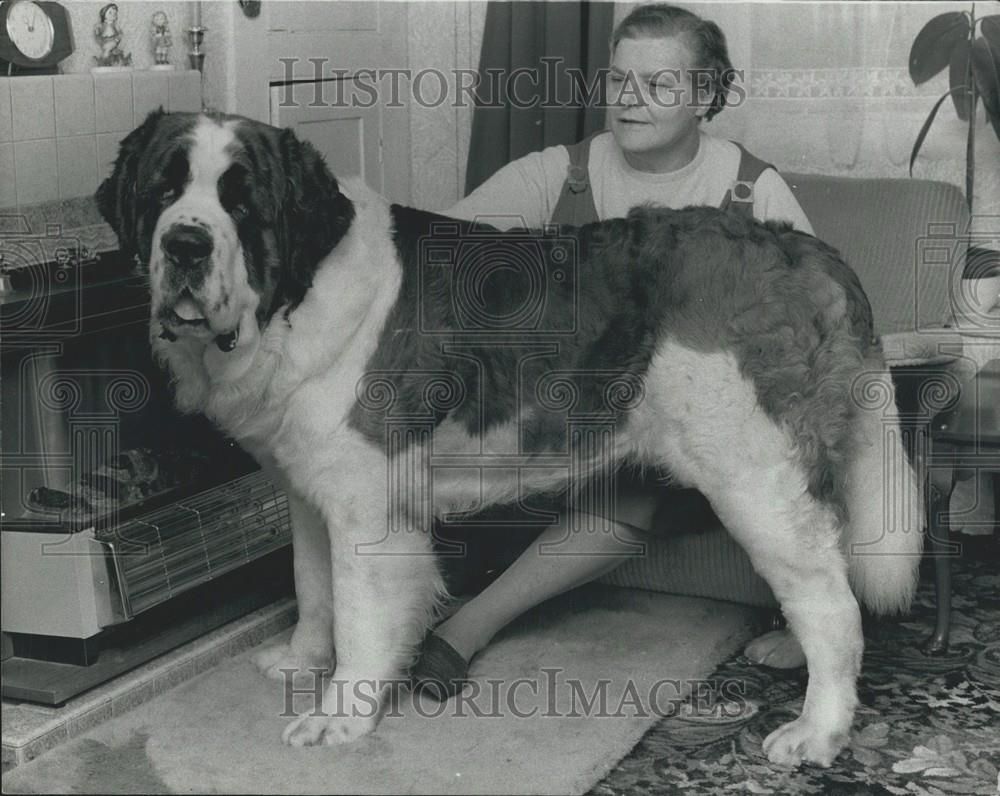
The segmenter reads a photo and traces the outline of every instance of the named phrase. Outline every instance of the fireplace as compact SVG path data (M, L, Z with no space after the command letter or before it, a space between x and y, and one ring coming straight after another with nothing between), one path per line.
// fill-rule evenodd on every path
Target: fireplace
M3 239L0 285L2 480L2 626L4 645L3 696L62 702L74 688L40 690L30 685L34 674L52 665L84 670L100 662L104 639L144 617L170 615L162 606L198 590L209 595L215 584L233 583L241 569L290 545L287 502L245 453L199 417L182 417L173 408L164 375L151 359L148 337L149 297L145 282L116 251L93 256L72 240L56 237Z

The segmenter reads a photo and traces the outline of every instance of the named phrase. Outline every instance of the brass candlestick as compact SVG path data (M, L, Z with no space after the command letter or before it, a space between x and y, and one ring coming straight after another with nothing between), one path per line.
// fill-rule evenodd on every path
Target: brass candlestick
M189 41L189 50L188 57L191 68L203 73L205 54L201 49L202 44L207 28L199 25L195 25L187 30Z

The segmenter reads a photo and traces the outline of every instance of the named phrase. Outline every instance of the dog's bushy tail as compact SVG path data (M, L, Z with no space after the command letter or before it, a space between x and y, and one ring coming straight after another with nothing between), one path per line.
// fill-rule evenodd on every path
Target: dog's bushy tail
M909 606L917 586L919 562L924 540L923 501L920 482L907 455L895 401L895 391L891 377L880 356L868 358L864 371L855 382L853 392L854 417L847 489L848 522L845 543L851 585L858 599L875 613L888 614L905 611Z

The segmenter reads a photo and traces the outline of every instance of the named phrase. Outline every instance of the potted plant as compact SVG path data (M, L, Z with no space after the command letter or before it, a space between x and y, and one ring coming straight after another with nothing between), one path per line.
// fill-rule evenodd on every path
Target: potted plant
M968 122L966 146L966 197L971 211L975 166L974 159L977 107L981 98L986 119L1000 139L1000 14L976 18L974 3L970 11L942 13L929 20L914 39L909 56L909 74L915 85L920 85L938 74L947 67L949 71L949 88L936 102L918 134L911 153L909 166L911 177L914 163L930 127L944 101L950 96L960 119Z

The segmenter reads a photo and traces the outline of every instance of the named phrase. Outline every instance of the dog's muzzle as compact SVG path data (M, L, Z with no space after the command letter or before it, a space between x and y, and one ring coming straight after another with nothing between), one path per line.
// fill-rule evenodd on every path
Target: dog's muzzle
M207 230L198 225L177 223L171 226L162 236L160 245L166 260L182 283L197 285L203 277L214 250L213 238ZM208 321L202 308L196 301L189 288L185 287L169 311L160 337L169 341L177 340L176 330L183 327L196 328L207 328ZM220 351L229 352L235 348L239 338L239 327L233 330L216 336L213 341Z
M214 249L214 242L209 232L200 226L185 224L175 224L164 233L161 239L161 247L167 259L171 265L183 271L189 271L202 268L206 264Z
M201 308L189 290L185 288L172 306L168 306L161 314L162 331L159 338L172 342L178 339L177 331L186 328L194 330L198 332L209 329L209 322ZM233 330L216 335L212 340L221 352L230 352L235 348L239 339L239 325Z

